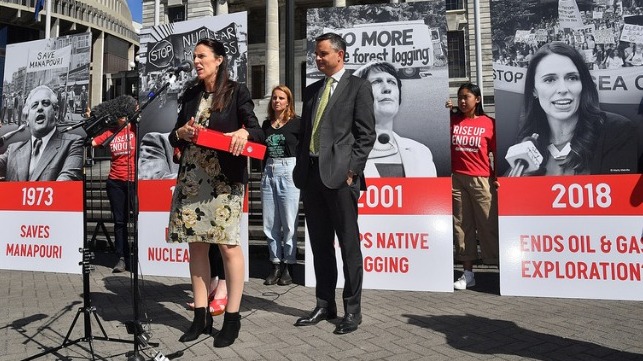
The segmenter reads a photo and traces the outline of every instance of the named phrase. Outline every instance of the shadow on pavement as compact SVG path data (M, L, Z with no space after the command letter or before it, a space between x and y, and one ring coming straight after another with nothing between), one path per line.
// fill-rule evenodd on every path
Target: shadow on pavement
M520 327L513 322L486 318L472 315L460 316L452 315L446 316L422 316L405 314L409 324L443 333L447 339L447 343L452 347L459 350L484 355L494 355L503 354L539 360L585 360L594 359L622 361L627 360L643 360L643 355L626 352L588 342L537 332Z

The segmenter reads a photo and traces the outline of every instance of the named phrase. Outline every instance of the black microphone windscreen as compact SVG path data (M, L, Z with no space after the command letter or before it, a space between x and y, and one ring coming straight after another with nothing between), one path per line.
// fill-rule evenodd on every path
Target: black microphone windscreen
M390 136L384 132L377 137L378 142L382 144L387 144L390 140Z
M107 100L93 107L91 111L92 116L98 119L102 118L106 116L114 116L114 114L118 109L118 104L113 100Z
M117 105L117 109L114 114L118 118L125 117L129 117L136 113L137 107L137 101L132 96L128 95L122 95L114 99Z

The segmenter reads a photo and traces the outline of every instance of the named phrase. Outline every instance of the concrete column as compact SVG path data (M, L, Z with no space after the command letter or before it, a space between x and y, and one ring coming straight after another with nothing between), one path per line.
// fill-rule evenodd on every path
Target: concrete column
M51 32L50 34L51 26L51 0L47 0L45 6L46 14L45 31L46 31L45 38L50 40L51 36Z
M160 0L155 0L154 3L154 26L158 26L160 23Z
M104 51L105 32L100 31L94 40L92 48L93 57L91 73L91 98L90 105L93 106L102 102L103 86Z
M280 57L279 50L279 15L278 0L266 0L266 57L265 61L266 67L266 97L270 97L269 91L275 86L279 84L279 77L280 65L279 61Z
M216 1L216 5L215 14L216 15L228 14L228 0L214 0Z
M346 7L346 0L334 0L334 7Z
M56 17L57 18L53 18L53 21L50 22L50 37L52 38L56 38L60 36L60 19Z

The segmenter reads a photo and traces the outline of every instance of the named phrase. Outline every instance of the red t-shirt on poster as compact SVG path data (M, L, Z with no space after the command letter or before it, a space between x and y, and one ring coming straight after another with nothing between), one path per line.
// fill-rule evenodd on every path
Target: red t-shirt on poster
M122 129L113 139L109 145L111 152L111 166L108 178L113 180L134 181L135 163L136 139L135 134L132 130L132 126L130 123L126 128ZM114 134L114 130L107 130L93 139L96 144L101 144L109 137Z
M459 112L457 113L452 113L450 118L451 138L451 150L452 172L472 176L482 176L489 177L494 174L490 164L489 152L496 154L495 124L495 120L485 115L476 116L475 118L468 118Z

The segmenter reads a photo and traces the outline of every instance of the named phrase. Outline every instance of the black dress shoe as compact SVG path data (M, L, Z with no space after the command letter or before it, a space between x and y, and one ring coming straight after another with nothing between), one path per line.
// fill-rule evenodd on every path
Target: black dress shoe
M358 329L358 325L362 323L362 318L361 313L351 314L352 313L347 313L342 320L336 327L334 334L345 334L350 333Z
M328 320L337 318L337 312L336 307L321 307L317 306L310 314L309 316L300 318L296 321L295 326L305 326L314 325L318 323L323 320Z

